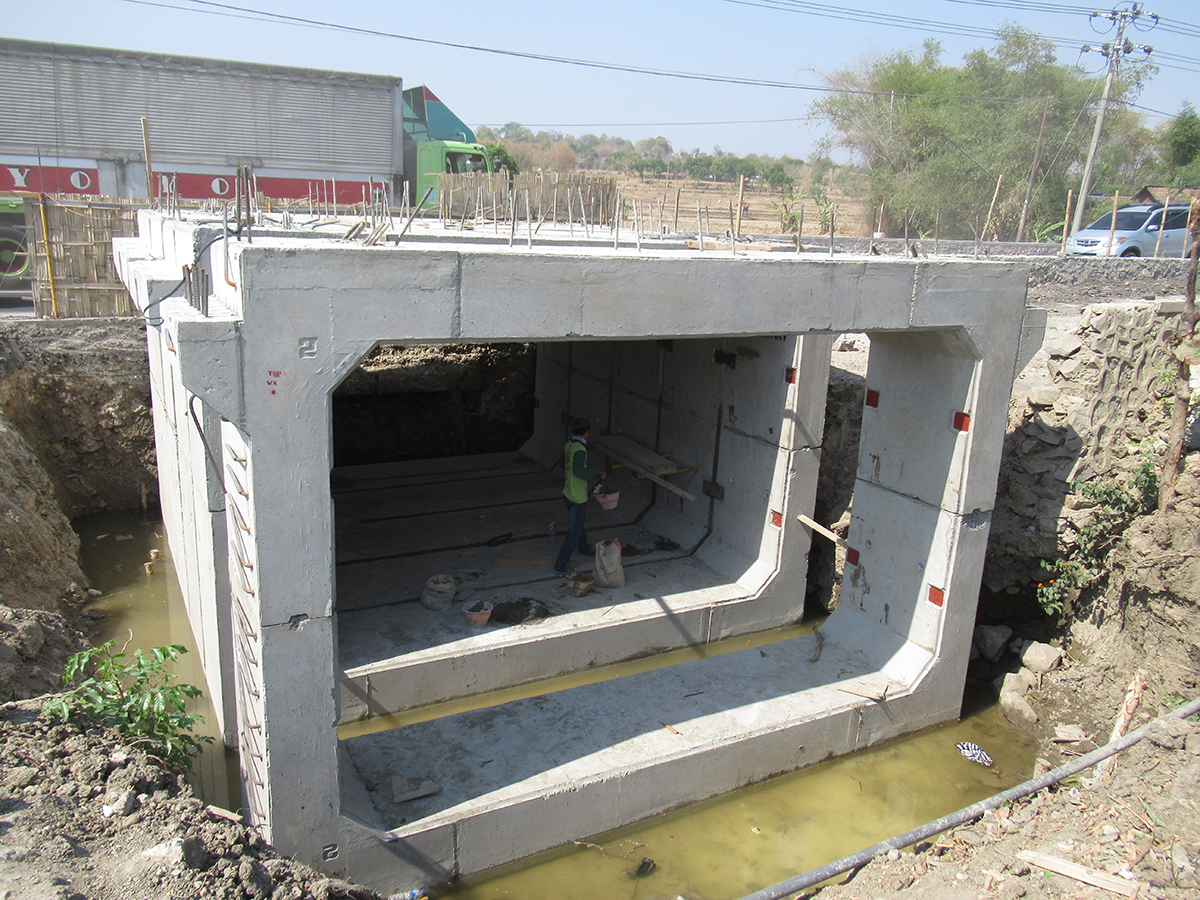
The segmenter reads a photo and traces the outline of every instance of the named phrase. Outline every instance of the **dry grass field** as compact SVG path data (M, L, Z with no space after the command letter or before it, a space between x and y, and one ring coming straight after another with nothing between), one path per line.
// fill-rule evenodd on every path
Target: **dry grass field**
M642 216L648 231L652 214L655 232L659 229L660 215L668 230L697 231L697 206L702 217L706 216L705 231L711 234L722 234L729 230L731 213L735 216L739 184L698 181L682 178L653 177L641 178L635 173L613 172L589 173L614 177L623 200L642 203ZM741 234L781 234L778 193L766 187L753 187L748 184L745 191L741 224ZM838 235L866 235L870 233L869 216L863 201L846 196L840 189L828 193L836 207L835 228ZM803 206L803 234L808 235L820 234L818 206L810 196L796 203ZM796 193L808 193L799 184Z

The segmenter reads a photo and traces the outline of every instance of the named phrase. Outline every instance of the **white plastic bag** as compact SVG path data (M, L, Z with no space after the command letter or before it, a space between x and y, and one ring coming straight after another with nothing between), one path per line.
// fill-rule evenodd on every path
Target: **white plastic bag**
M596 543L594 576L596 587L607 588L619 588L625 586L625 577L621 560L621 546L618 540L604 541Z

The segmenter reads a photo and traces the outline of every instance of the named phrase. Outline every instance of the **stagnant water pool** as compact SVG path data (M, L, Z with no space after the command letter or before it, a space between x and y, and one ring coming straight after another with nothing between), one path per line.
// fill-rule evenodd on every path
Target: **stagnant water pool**
M491 900L495 898L561 898L565 900L672 897L713 900L739 897L878 842L1017 784L1031 776L1037 745L1007 722L994 700L969 697L961 721L937 727L602 835L562 834L565 847L464 881L435 896L457 900ZM103 513L82 518L73 523L81 538L83 566L94 587L104 592L90 607L103 612L98 640L112 639L145 649L168 643L194 646L162 528L156 513ZM236 753L222 750L211 710L204 699L195 709L208 720L205 732L218 738L196 765L195 785L205 801L233 809L240 807ZM990 770L963 759L954 744L965 740L982 745L996 762ZM182 681L204 686L197 655L187 653L176 670ZM612 678L645 669L645 660L605 670ZM162 551L151 575L144 570L153 549ZM655 861L649 875L636 876L645 859ZM354 732L380 727L377 723L355 723ZM559 679L553 689L575 686L571 679ZM785 639L791 632L784 629L772 637L753 640Z

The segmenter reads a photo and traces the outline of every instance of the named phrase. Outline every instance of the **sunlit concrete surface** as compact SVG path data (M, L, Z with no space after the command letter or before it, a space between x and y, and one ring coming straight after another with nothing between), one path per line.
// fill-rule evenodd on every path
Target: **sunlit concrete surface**
M673 243L574 237L552 229L531 246L426 224L400 242L371 246L281 229L225 240L219 221L143 213L137 238L115 242L120 273L147 317L164 516L212 691L223 697L241 746L247 815L282 851L385 890L437 883L958 716L1012 378L1040 341L1036 321L1025 322L1024 264L768 253L704 253ZM378 343L530 341L539 344L534 436L510 455L338 470L332 491L331 392ZM337 723L797 621L803 614L810 531L796 520L814 507L831 339L850 330L872 337L848 563L839 607L815 636L338 743ZM597 433L621 435L681 463L668 488L630 481L616 510L589 514L595 532L650 552L627 559L627 588L574 598L543 562L557 544L546 535L551 515L565 525L554 472L570 420L588 415ZM464 595L538 597L556 614L535 624L470 630L458 609L433 615L413 602L429 574L454 572ZM388 799L392 776L435 779L441 793L406 805ZM184 265L202 265L211 278L190 304L175 292Z

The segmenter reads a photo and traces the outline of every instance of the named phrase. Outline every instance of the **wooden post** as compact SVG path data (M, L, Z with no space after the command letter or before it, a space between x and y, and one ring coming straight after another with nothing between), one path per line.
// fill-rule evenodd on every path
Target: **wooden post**
M804 220L804 210L803 203L801 200L801 206L797 231L797 256L802 252L802 240Z
M57 296L52 254L52 246L46 211L47 196L44 192L40 194L39 205L42 228L44 250L46 254L47 270L52 302L52 317L57 319L60 315Z
M1162 239L1162 234L1165 228L1170 200L1170 193L1167 193L1160 222L1159 233L1156 240L1154 255L1157 258L1158 257Z
M702 253L705 250L704 243L704 231L702 227L700 201L697 197L697 211L696 209L698 234L699 248Z
M940 209L935 212L934 254L938 253L940 237Z
M151 157L150 140L148 119L142 116L141 123L146 169L148 200L153 204L155 197L155 187L153 183L153 173Z
M1034 182L1043 144L1044 131L1051 95L1047 95L1046 99L1033 160L1016 238L1018 243L1023 241L1027 219L1028 209L1031 202Z
M530 202L530 193L528 185L525 190L525 199L527 223L528 228L527 241L527 248L532 249L532 239L534 226L533 223L533 215Z
M1191 235L1195 240L1197 220L1200 216L1200 207L1197 200L1193 199L1190 204L1187 222L1187 229L1184 236L1183 247L1181 251L1181 259L1187 259L1189 254L1188 236ZM1193 239L1193 243L1197 242Z
M735 245L740 236L740 231L745 189L745 176L741 175L739 179L738 205L737 212L736 225L733 234L733 244ZM736 256L736 248L734 252Z
M619 248L619 238L620 218L619 215L613 217L613 228L614 238L613 249L616 250ZM619 209L622 200L621 195L618 191L617 196L617 204Z
M981 236L981 240L987 241L987 233L990 227L992 220L995 206L997 202L1004 175L1002 172L998 178L997 183Z
M1066 205L1066 212L1063 229L1062 240L1062 248L1065 252L1065 245L1070 232L1070 227L1073 196L1073 189L1069 189Z
M677 189L675 203L674 219L673 228L673 232L678 233L679 202L682 188L681 186Z
M830 230L829 234L830 238L829 247L829 252L830 258L833 258L834 252L834 237L835 233L834 210L834 206L831 202L829 206L830 222Z
M1107 255L1111 258L1114 254L1114 248L1113 244L1115 236L1117 214L1119 209L1120 191L1118 190L1114 195L1113 209L1108 242L1108 250Z

